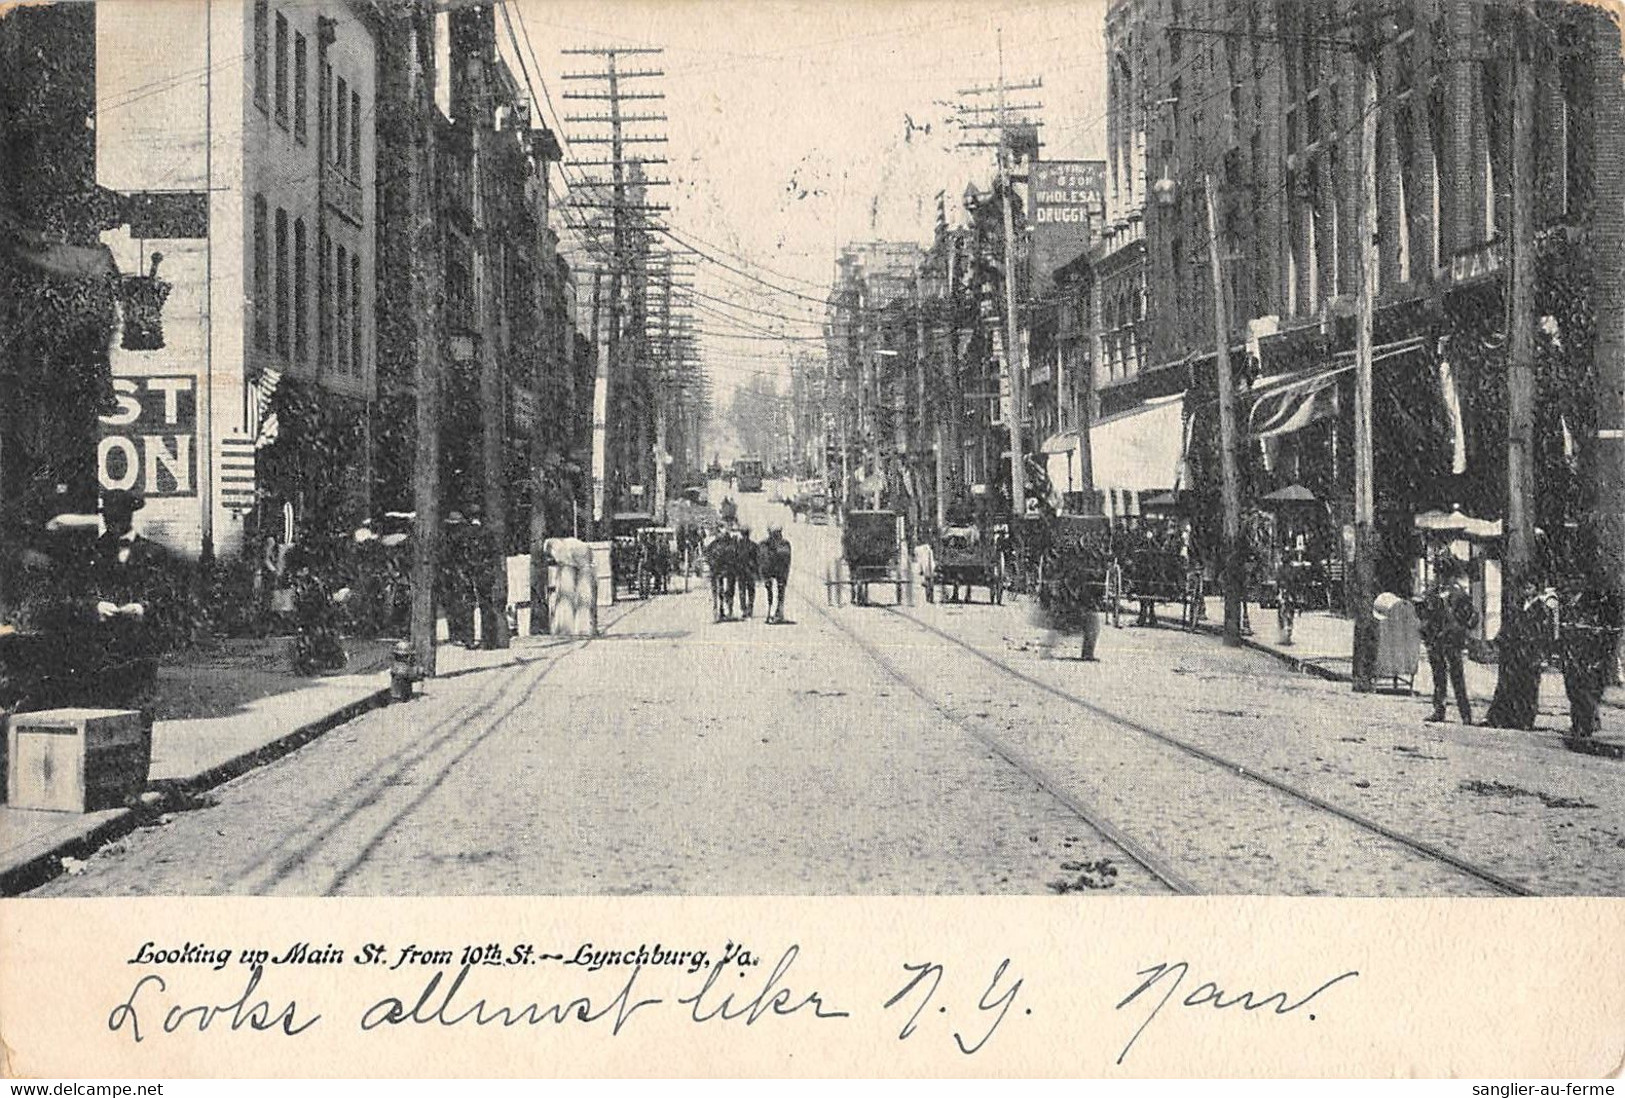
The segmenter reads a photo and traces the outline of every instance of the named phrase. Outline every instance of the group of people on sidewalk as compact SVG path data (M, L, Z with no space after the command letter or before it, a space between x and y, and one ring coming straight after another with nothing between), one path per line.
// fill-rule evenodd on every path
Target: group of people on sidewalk
M1611 677L1622 624L1621 608L1612 592L1570 576L1557 588L1542 588L1528 579L1522 581L1497 639L1499 670L1496 692L1484 725L1527 730L1534 728L1539 710L1539 691L1543 668L1552 663L1561 669L1570 708L1571 736L1584 740L1598 732L1600 702ZM1433 682L1431 723L1446 720L1449 692L1453 691L1462 724L1473 724L1472 706L1465 682L1464 651L1479 622L1463 566L1448 556L1437 567L1436 580L1420 601L1419 622Z
M764 581L767 598L766 624L786 624L784 600L793 552L779 525L773 525L762 542L753 541L749 527L725 526L703 540L702 551L711 583L714 619L718 622L733 620L736 599L741 620L754 617L757 582Z

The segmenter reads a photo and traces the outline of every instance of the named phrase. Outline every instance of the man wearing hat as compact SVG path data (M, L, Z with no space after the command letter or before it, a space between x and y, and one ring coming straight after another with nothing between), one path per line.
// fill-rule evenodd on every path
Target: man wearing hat
M93 671L87 687L94 687L99 705L140 710L150 729L157 688L157 658L176 610L169 553L157 543L135 532L132 518L146 503L140 493L114 488L103 493L101 508L104 530L92 545L88 574L89 600L94 622Z
M1463 651L1477 623L1477 613L1468 590L1463 568L1455 558L1446 555L1440 559L1436 572L1436 582L1423 598L1419 614L1422 637L1427 652L1433 684L1433 713L1427 720L1433 723L1445 721L1448 689L1453 689L1463 725L1472 725L1471 703L1466 688L1463 665Z

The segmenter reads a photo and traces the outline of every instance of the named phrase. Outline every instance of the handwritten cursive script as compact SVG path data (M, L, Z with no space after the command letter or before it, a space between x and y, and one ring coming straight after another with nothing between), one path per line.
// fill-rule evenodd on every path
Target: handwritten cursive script
M278 1031L290 1037L299 1035L320 1020L321 1015L315 1013L301 1022L298 1017L298 1004L291 1000L278 1011L266 998L251 1002L264 972L256 965L251 971L245 987L236 1000L222 1005L197 1005L171 1004L162 1015L161 1031L169 1035L194 1021L199 1032L206 1032L212 1023L223 1015L229 1015L229 1028L234 1031L246 1026L255 1031ZM149 974L138 979L127 998L110 1012L107 1021L109 1031L118 1032L128 1026L134 1041L138 1043L144 1039L142 1033L143 1009L151 1017L164 1008L152 1002L154 995L168 992L167 984L161 976Z
M1297 1011L1334 985L1360 974L1351 970L1329 979L1298 1000L1290 1002L1286 991L1279 991L1262 998L1257 998L1257 992L1248 990L1227 998L1222 988L1213 981L1203 982L1181 1000L1180 1005L1184 1007L1210 1006L1217 1011L1239 1006L1249 1012L1271 1006L1275 1015L1284 1015ZM1120 1053L1116 1062L1120 1065L1139 1037L1178 990L1189 971L1188 961L1160 963L1141 970L1136 975L1149 978L1115 1006L1120 1011L1160 983L1172 976L1161 998L1142 1021Z
M612 1034L618 1034L638 1009L662 1002L659 998L634 999L634 986L643 970L642 964L635 966L617 994L601 1005L585 995L547 1004L534 1002L521 1006L493 1006L483 997L466 1006L456 1001L474 966L465 964L442 994L440 989L446 973L438 970L430 977L410 1009L398 997L387 997L376 1002L363 1013L360 1024L364 1032L385 1025L395 1026L400 1024L455 1026L466 1023L478 1026L499 1025L505 1027L520 1025L534 1026L549 1022L559 1025L572 1021L591 1024L613 1015Z
M799 945L792 945L785 952L765 982L752 998L735 1006L733 994L716 991L716 984L723 974L731 969L727 960L711 968L702 986L693 994L678 999L679 1004L691 1006L691 1019L698 1024L716 1019L730 1021L743 1017L747 1026L753 1025L765 1015L790 1015L810 1008L812 1018L829 1019L850 1017L848 1012L835 1009L826 1010L821 993L816 991L806 994L796 1001L796 993L782 985L799 953ZM747 973L745 968L736 968L742 978Z

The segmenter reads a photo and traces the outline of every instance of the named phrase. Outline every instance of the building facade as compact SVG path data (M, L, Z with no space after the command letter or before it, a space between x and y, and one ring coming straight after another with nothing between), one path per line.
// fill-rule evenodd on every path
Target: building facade
M1251 503L1286 485L1306 486L1326 507L1317 556L1346 565L1353 496L1353 321L1361 256L1356 230L1362 177L1361 128L1368 111L1376 121L1375 420L1380 586L1408 592L1418 551L1412 519L1421 511L1459 506L1471 516L1498 520L1506 511L1508 271L1513 202L1528 202L1534 223L1537 523L1548 532L1576 526L1605 497L1617 499L1620 344L1621 90L1618 30L1601 10L1581 4L1515 9L1451 0L1388 8L1352 0L1315 6L1262 0L1216 5L1180 0L1121 0L1108 11L1108 226L1090 272L1096 285L1095 452L1145 450L1157 466L1118 486L1096 469L1097 488L1192 489L1211 520L1217 510L1214 282L1210 269L1209 190L1239 403L1243 494ZM1148 444L1166 428L1160 402L1180 393L1182 448L1171 457ZM1514 195L1514 126L1536 135L1528 178ZM1518 64L1536 88L1531 116L1519 120L1511 91ZM1366 105L1365 61L1375 77L1374 103Z
M151 268L173 287L165 304L163 347L115 348L111 367L125 410L104 424L98 463L102 486L140 489L150 501L143 517L151 533L182 553L234 554L257 536L297 537L316 521L329 524L366 515L367 407L374 391L375 214L373 125L378 21L371 6L335 0L296 4L253 2L157 8L105 3L96 7L97 179L104 188L142 198L153 214L104 235L122 270ZM155 55L149 45L161 35L167 48Z

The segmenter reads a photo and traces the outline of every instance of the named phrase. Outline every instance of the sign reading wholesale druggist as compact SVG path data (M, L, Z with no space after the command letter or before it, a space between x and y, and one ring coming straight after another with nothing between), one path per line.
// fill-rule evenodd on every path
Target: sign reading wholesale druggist
M1083 254L1091 244L1091 235L1103 217L1105 161L1038 161L1031 166L1031 192L1033 211L1034 263L1033 270L1037 286L1045 287L1056 269Z
M188 375L171 376L120 376L112 379L117 410L101 417L97 458L99 482L104 489L135 489L148 498L195 496L196 492L196 377Z

